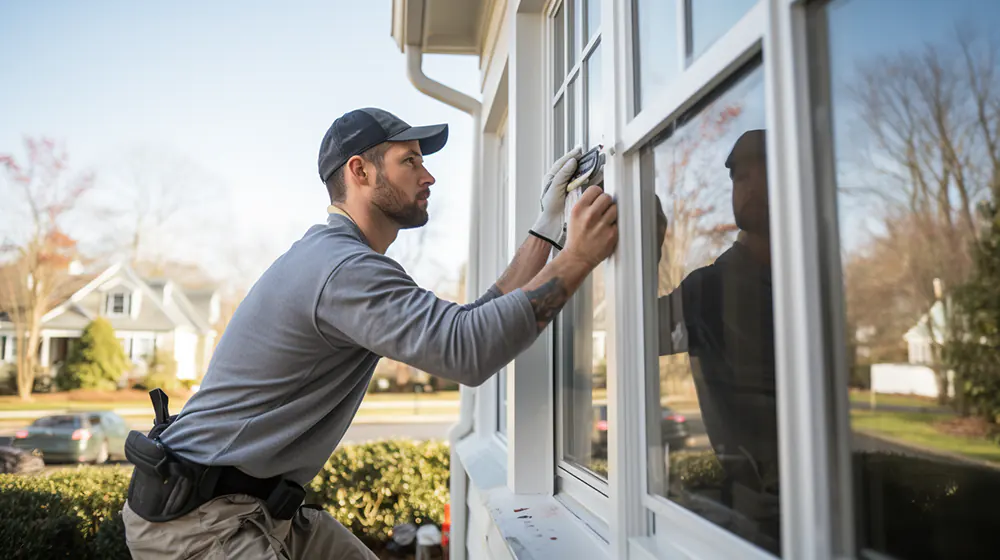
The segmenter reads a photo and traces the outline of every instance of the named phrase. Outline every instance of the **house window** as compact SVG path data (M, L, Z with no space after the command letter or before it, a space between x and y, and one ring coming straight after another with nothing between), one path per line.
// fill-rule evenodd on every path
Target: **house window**
M122 347L125 356L131 359L132 355L132 337L119 337L118 340Z
M636 84L636 112L659 94L664 93L664 87L670 84L714 43L734 26L759 0L633 0L633 31Z
M155 338L148 336L137 336L132 339L131 355L131 359L135 362L141 361L148 362L152 360L154 352L154 346Z
M106 314L110 316L119 316L128 314L130 311L130 294L126 292L122 292L112 292L106 295Z
M717 92L700 101L640 151L641 187L651 192L657 220L645 232L656 251L652 277L648 278L646 292L657 305L647 306L655 317L647 323L656 327L646 390L648 485L651 495L680 505L776 555L780 549L780 514L773 316L772 304L763 71L758 62L729 79Z
M595 490L601 496L607 496L608 456L608 422L606 388L604 333L608 325L604 318L604 266L600 265L587 279L564 309L556 326L557 338L557 441L561 490L572 492L571 488L580 488L587 492ZM600 0L566 0L556 6L550 18L555 92L551 99L553 158L557 158L578 144L586 150L604 142L601 66ZM583 190L570 193L566 203L570 209Z
M854 487L847 492L853 505L856 550L844 553L864 558L992 558L1000 548L994 506L1000 484L1000 450L994 438L999 387L995 380L1000 354L996 327L995 250L979 243L997 234L995 222L979 206L997 204L1000 115L1000 44L995 33L1000 24L1000 3L971 0L925 0L916 11L910 3L896 0L843 0L813 4L810 10L816 107L814 128L833 132L818 142L817 168L831 291L826 303L830 346L841 359L830 368L840 422L838 463L851 471ZM928 384L936 397L896 396L893 403L864 405L866 387L847 372L877 364L905 362L909 330L915 361L927 363L937 383ZM858 325L874 325L867 358L852 353ZM941 394L950 370L955 371L955 397Z

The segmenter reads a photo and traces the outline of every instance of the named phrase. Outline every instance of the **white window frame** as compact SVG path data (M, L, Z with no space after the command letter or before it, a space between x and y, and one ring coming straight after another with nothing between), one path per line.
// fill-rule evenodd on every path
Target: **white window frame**
M781 481L782 551L783 558L833 558L850 551L844 536L834 533L833 508L829 488L851 480L831 465L830 402L823 375L795 375L801 371L825 371L823 335L826 328L820 306L821 291L815 180L813 162L811 108L804 0L761 0L697 59L685 64L673 83L655 96L645 96L642 112L634 114L633 0L604 0L602 17L603 77L607 105L615 108L604 131L612 150L605 175L606 189L618 196L620 214L643 219L619 220L620 248L610 261L607 281L609 317L614 317L608 347L609 455L611 498L612 554L622 558L771 558L775 557L682 507L648 493L645 418L645 376L616 374L621 371L646 371L644 338L649 332L640 282L654 248L642 236L641 224L653 221L651 196L639 188L639 149L670 123L763 50L763 61L771 212Z
M497 265L502 272L512 260L514 248L510 242L511 202L512 183L510 179L510 158L507 111L504 107L504 112L494 133L495 141L495 159L496 195L499 201L497 216L498 223L497 236L499 243L499 261ZM498 439L506 446L507 439L508 402L508 371L506 365L495 377L495 431Z
M583 36L587 23L587 0L577 0L571 14L570 7L574 0L554 0L545 8L545 42L544 57L546 64L544 87L546 98L546 153L550 162L561 155L554 141L556 105L562 100L564 117L562 137L565 150L575 145L588 146L596 145L595 140L588 138L590 126L587 108L588 94L584 67L599 45L604 45L605 37L607 2L601 1L601 24L588 38ZM554 337L554 368L553 375L556 423L555 446L556 474L555 487L556 497L603 539L610 542L610 486L608 481L564 459L566 397L563 378L566 358L564 336L573 322L572 313L567 309L560 314L551 331ZM552 66L556 50L555 15L559 9L563 10L563 75L561 84L556 89L555 70ZM602 76L600 86L605 91L609 66L605 48L600 51ZM609 340L612 336L613 326L607 307L605 312ZM575 83L573 94L573 111L571 115L568 90L570 83ZM568 133L571 122L577 141L571 145ZM605 305L611 293L607 288L607 268L605 274ZM608 425L612 424L609 394ZM612 433L609 429L608 446L610 455ZM605 106L612 106L608 101L611 97L603 97ZM605 125L602 141L609 137ZM571 51L574 59L572 66L568 64ZM610 384L611 370L609 364L608 376ZM573 30L570 42L570 25ZM606 363L612 357L608 353Z

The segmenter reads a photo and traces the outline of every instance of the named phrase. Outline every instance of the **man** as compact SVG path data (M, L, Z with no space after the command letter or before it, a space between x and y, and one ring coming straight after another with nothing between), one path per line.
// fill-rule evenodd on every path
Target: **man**
M774 342L765 135L764 130L749 130L738 139L724 165L731 171L733 213L739 232L736 242L711 265L692 271L674 292L659 299L660 355L688 352L704 424L711 444L727 474L721 502L755 525L743 536L775 552L781 537L778 504L778 447L775 390ZM661 212L658 226L661 247L665 231L665 217Z
M263 274L233 316L221 338L201 387L172 423L163 409L150 438L134 432L129 438L136 468L123 516L129 549L137 558L324 558L371 559L375 556L325 511L301 506L305 486L320 470L352 421L380 357L387 357L467 385L478 386L527 348L559 311L592 269L611 254L617 242L617 206L597 187L591 187L576 206L565 231L562 216L567 184L576 166L577 149L560 158L544 178L540 217L508 268L489 291L469 306L449 303L418 287L399 264L384 255L400 230L425 225L433 180L422 159L443 147L447 139L447 125L412 127L387 111L369 108L348 112L333 123L322 142L317 165L332 201L327 225L315 225ZM563 250L549 262L552 247Z

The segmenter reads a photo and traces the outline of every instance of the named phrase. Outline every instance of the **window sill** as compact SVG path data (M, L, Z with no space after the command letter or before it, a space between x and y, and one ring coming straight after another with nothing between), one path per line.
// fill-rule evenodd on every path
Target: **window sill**
M494 558L528 559L547 558L584 558L598 560L610 559L610 552L607 544L552 495L514 495L507 486L506 457L503 450L492 437L471 436L456 444L456 450L470 479L470 484L475 486L481 499L479 505L489 513L493 526L487 533L487 544Z

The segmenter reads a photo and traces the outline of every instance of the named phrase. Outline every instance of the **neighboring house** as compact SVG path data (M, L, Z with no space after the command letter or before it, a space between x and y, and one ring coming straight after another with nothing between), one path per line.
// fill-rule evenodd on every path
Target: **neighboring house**
M938 301L931 307L930 311L922 316L915 325L906 332L903 337L907 344L908 352L908 363L913 364L932 364L934 360L933 353L934 344L943 341L945 334L945 316L943 303Z
M156 352L166 352L177 360L177 375L179 379L195 380L204 374L214 349L217 335L214 325L219 319L220 301L218 292L211 288L193 290L184 288L167 278L143 278L126 264L118 263L98 274L72 274L53 306L43 317L38 364L53 374L64 361L87 325L97 317L105 317L113 326L127 356L136 367L130 374L134 376L142 375L147 365ZM14 363L16 354L13 324L0 320L0 360Z
M881 363L872 364L870 371L870 386L872 392L888 394L906 394L937 398L940 392L935 371L934 346L942 341L946 335L944 305L939 300L902 336L907 345L907 364ZM948 383L946 390L949 397L954 397L954 371L946 372Z

